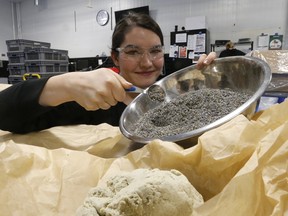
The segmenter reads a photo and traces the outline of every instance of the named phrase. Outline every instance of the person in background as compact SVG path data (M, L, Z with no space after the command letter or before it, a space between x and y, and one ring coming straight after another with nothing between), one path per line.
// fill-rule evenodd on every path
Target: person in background
M55 126L59 126L81 124L96 124L106 123L114 126L118 126L121 115L128 104L134 99L135 95L124 91L134 85L142 88L146 88L153 84L161 74L164 64L164 47L162 31L157 23L149 15L131 13L116 24L112 37L111 57L116 67L119 68L119 74L108 68L101 68L96 70L83 72L71 72L47 78L33 79L18 83L0 92L0 129L16 133L26 133L34 131L38 131ZM216 53L213 52L208 55L202 55L196 65L200 68L211 63L216 57Z
M226 49L221 52L219 56L219 58L231 56L244 56L245 54L245 53L239 50L234 47L234 43L230 41L228 42L227 42L225 46L226 46Z

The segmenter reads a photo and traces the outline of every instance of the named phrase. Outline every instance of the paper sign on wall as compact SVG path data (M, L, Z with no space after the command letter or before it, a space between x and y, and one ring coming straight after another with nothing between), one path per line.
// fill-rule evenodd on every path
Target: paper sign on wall
M176 45L171 45L170 48L169 53L169 57L174 58L178 58L178 46Z
M269 42L269 50L281 50L282 48L283 39L283 35L280 35L276 34L274 35L270 35Z
M179 58L187 58L187 47L185 46L180 46L179 49Z
M187 49L190 50L196 50L197 35L195 34L191 35L188 35L187 42Z
M205 52L206 39L204 38L206 38L205 35L207 35L203 33L201 34L197 34L196 41L196 47L195 52Z
M179 33L175 35L175 43L186 43L187 41L187 33Z
M269 42L269 37L267 33L266 35L262 34L263 35L259 35L258 38L258 47L267 47Z

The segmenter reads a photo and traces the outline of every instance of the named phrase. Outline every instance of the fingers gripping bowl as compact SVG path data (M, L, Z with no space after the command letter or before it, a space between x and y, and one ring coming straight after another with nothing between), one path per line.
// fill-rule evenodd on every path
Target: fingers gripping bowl
M175 72L167 76L155 83L164 89L165 93L165 102L153 100L146 94L139 94L124 111L120 119L120 129L123 135L134 142L141 143L147 143L155 139L159 139L167 141L187 143L194 144L198 137L205 132L221 125L227 122L242 113L249 118L254 114L256 109L258 100L262 95L269 84L271 79L271 71L268 65L263 60L251 57L241 56L237 57L228 57L219 59L215 59L213 63L201 70L196 69L195 64ZM175 133L173 134L156 135L152 133L144 136L136 132L139 120L152 111L158 109L162 109L164 115L160 116L154 115L158 122L162 120L169 119L171 105L177 100L187 94L191 94L190 97L194 98L194 102L198 107L199 116L193 119L189 124L184 131L173 129ZM206 124L195 127L194 123L200 119L210 118L211 114L226 109L226 103L219 107L215 107L212 101L214 96L210 97L206 96L201 100L199 96L204 95L203 92L208 90L211 91L209 94L227 90L228 89L238 93L231 100L242 98L242 94L247 96L239 104L239 100L237 106L224 115L216 118ZM181 115L180 123L186 124L186 118L195 117L195 112L190 112L185 116ZM163 131L169 130L167 125L153 125L152 131L156 128ZM210 105L204 109L203 101ZM198 96L193 96L192 93L198 93ZM181 100L187 101L187 97Z

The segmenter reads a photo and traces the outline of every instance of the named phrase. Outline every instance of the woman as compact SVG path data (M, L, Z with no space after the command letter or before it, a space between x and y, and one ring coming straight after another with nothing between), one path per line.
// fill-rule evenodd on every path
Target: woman
M245 53L239 50L234 47L234 43L230 41L228 42L227 42L225 46L226 46L226 49L221 52L219 56L219 58L231 56L244 56L245 54Z
M47 78L22 82L12 86L0 93L0 129L10 131L16 133L24 133L41 130L55 126L77 124L94 124L107 123L118 127L120 117L126 106L133 100L133 96L125 91L134 85L142 88L146 88L155 82L161 73L164 63L163 36L160 28L156 22L149 16L142 14L130 14L120 21L115 28L112 38L112 43L111 56L115 64L120 69L120 74L105 68L87 72L73 72ZM199 59L198 67L202 67L206 64L211 63L217 54L211 52L208 56L204 55Z

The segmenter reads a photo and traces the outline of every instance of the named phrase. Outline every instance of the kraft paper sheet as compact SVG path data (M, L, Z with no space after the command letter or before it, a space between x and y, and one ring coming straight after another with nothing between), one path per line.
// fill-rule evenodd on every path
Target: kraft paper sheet
M89 190L99 184L103 184L108 177L124 170L128 171L141 168L177 169L187 176L189 180L204 197L205 203L196 209L194 215L198 216L207 215L219 216L228 215L238 216L248 215L275 216L288 214L288 118L288 102L283 102L255 115L252 121L241 115L220 127L205 133L199 138L197 145L185 149L175 143L155 140L145 145L137 145L123 137L118 128L105 124L94 126L82 125L62 127L56 127L39 132L25 135L18 135L0 131L0 215L6 216L75 215L75 211L83 202Z

